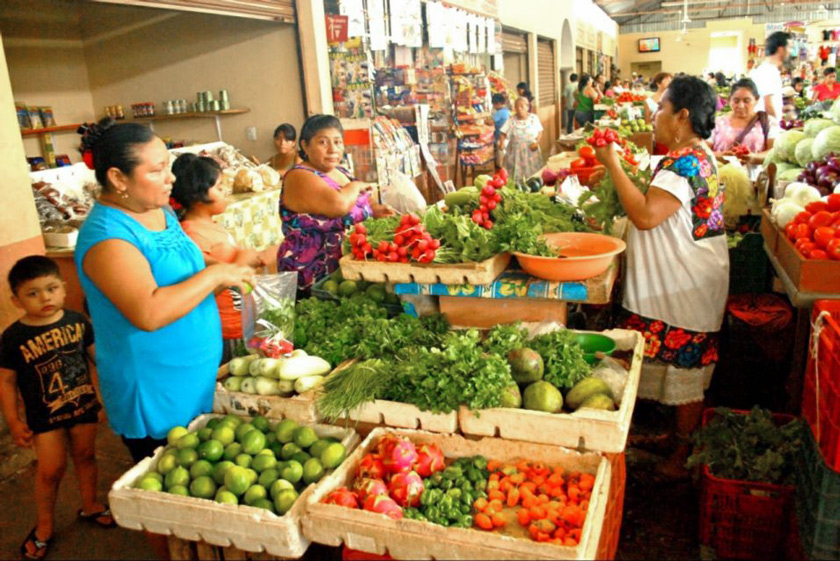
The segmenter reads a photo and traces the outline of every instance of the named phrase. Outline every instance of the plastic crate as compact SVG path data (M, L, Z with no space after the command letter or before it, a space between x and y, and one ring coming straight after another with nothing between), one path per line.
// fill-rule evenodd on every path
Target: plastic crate
M803 391L802 415L811 427L820 451L828 466L836 472L840 472L840 301L828 300L820 300L815 303L812 321L814 325L820 323L821 329L817 342L817 357L810 350ZM830 314L818 322L818 317L824 312ZM820 375L817 381L817 369Z
M711 546L718 558L763 560L777 558L780 552L785 550L791 529L789 521L795 487L719 478L712 475L707 465L703 465L701 473L699 540L702 545ZM773 419L780 425L794 420L794 416L778 414ZM707 409L703 416L703 425L707 425L715 413L715 409Z
M626 474L625 453L616 454L605 454L611 465L612 473L610 487L603 526L596 559L614 559L617 553L620 536L621 525L623 518L623 508L626 480Z
M737 246L729 250L730 270L729 294L756 293L768 292L770 281L770 264L769 259L764 249L764 239L760 233L752 232L746 234Z
M805 557L811 559L824 559L840 561L840 474L829 466L822 457L816 443L813 432L807 427L803 428L802 448L796 458L796 508L800 537Z

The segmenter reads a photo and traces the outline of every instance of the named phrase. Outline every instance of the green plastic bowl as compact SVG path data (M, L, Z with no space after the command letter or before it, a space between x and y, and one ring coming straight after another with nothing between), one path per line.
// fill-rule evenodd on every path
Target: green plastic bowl
M616 343L612 338L596 333L577 333L576 340L583 349L585 354L583 358L590 364L597 362L595 354L599 352L609 356L616 350Z

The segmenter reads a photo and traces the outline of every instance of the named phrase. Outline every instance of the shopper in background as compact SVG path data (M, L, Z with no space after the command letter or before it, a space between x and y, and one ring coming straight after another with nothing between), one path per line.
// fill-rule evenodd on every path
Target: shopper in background
M610 98L614 98L615 96L615 92L613 89L612 83L610 81L606 81L604 84L604 96Z
M756 85L760 98L755 110L766 112L771 117L781 118L782 112L782 88L781 69L788 56L788 45L789 34L784 32L775 32L766 38L765 42L766 54L765 61L750 73L749 78L753 80Z
M74 257L97 337L97 359L101 394L112 429L121 436L136 463L166 442L169 429L187 424L199 414L211 412L217 370L221 356L221 326L213 292L229 287L243 288L252 281L253 269L235 264L206 264L200 251L181 228L168 206L174 178L169 169L170 155L163 142L146 126L134 123L117 124L109 118L89 128L83 140L82 148L92 150L96 177L103 191L81 228Z
M308 118L300 133L300 155L303 161L287 173L281 197L280 209L284 239L278 250L278 271L294 271L298 273L298 290L300 295L308 295L313 284L338 268L346 228L371 216L378 217L393 215L393 209L370 201L372 185L354 180L347 171L339 165L344 155L343 129L337 117L326 115L315 115Z
M222 170L214 159L187 153L180 156L173 162L172 171L175 177L171 195L171 206L179 212L182 228L202 252L206 263L234 263L255 268L265 265L254 250L239 248L232 236L223 226L214 221L213 217L224 212L228 204L221 186ZM235 345L242 341L242 292L228 288L216 293L215 297L221 319L223 346L222 363L227 363L234 355Z
M598 94L596 102L605 95L605 86L606 80L605 76L601 73L597 73L594 77L592 81L592 86Z
M584 74L579 81L576 97L574 118L576 122L576 127L580 127L584 126L588 123L594 122L594 106L599 98L597 91L591 85L591 79L588 74Z
M296 147L296 132L295 127L288 123L283 123L276 128L273 136L276 153L271 157L267 163L274 169L280 173L282 177L297 164L301 163Z
M543 127L538 117L530 111L530 107L526 98L521 97L516 100L514 107L514 113L502 128L500 142L502 146L506 146L504 164L510 178L516 181L524 180L536 173L543 165L539 147L539 142L543 132Z
M516 87L518 97L525 97L529 102L530 107L532 112L536 110L534 102L534 97L527 83L523 82L519 82Z
M805 98L805 82L804 78L800 77L794 77L791 84L795 92L798 97Z
M821 82L813 87L813 93L812 102L831 100L835 100L840 94L840 86L837 82L836 68L832 67L826 67L823 72L823 78Z
M724 188L718 179L716 164L703 139L708 138L715 125L716 92L703 80L695 77L674 78L664 95L654 116L656 141L668 146L669 154L658 163L646 194L639 190L622 169L621 160L612 144L595 150L599 161L605 165L630 222L627 238L626 271L620 327L643 332L646 345L638 396L676 407L676 445L669 459L656 467L659 473L668 477L687 476L684 464L690 452L690 436L699 425L703 408L704 391L708 388L718 355L718 336L722 323L729 282L729 257L723 219Z
M652 118L658 108L662 97L673 79L671 74L667 72L660 72L654 76L653 83L655 90L653 94L646 99L645 104L646 111L645 118L646 122L652 122Z
M755 84L751 79L745 78L732 85L729 103L732 108L731 114L721 116L716 119L715 128L710 143L717 157L732 155L734 148L739 145L746 147L752 153L742 158L745 163L762 163L767 151L772 149L775 139L780 132L779 121L774 117L770 117L765 111L756 111L759 95Z
M563 100L565 123L565 128L568 135L574 130L575 94L577 90L578 82L578 76L576 73L572 73L569 77L569 83L564 87L563 94Z
M493 110L492 117L494 124L494 162L497 169L503 167L503 147L499 141L501 136L501 129L510 117L511 113L508 104L506 95L502 93L496 93L492 95Z

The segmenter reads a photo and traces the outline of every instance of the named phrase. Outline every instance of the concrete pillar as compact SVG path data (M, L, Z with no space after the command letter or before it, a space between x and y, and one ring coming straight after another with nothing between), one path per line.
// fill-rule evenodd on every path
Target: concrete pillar
M326 32L324 0L296 0L297 23L299 38L306 104L306 110L307 116L318 114L333 114L332 90Z

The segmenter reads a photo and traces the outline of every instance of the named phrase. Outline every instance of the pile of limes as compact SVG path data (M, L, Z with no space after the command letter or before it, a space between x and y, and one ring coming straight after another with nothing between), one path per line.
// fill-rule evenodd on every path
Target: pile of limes
M266 417L258 416L248 421L234 415L210 419L204 427L194 432L182 427L175 427L167 434L168 446L159 460L155 471L145 474L136 484L136 488L152 491L165 491L172 494L214 500L219 503L242 504L266 509L282 516L289 510L305 487L320 480L327 470L337 467L345 459L346 449L337 438L320 438L312 427L299 425L291 419L280 420L274 427Z

